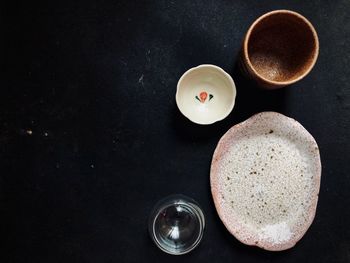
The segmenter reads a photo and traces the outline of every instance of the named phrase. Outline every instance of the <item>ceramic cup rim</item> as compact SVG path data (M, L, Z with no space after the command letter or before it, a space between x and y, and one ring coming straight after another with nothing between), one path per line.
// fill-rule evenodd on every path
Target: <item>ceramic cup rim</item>
M234 81L232 77L225 71L220 67L212 64L202 64L195 67L193 67L189 69L184 73L182 75L178 81L177 86L176 94L175 97L177 106L180 111L183 115L184 116L191 121L197 124L204 125L209 125L215 123L224 119L231 113L234 107L237 94L236 86ZM187 115L186 114L182 109L179 102L179 91L181 88L182 81L192 72L195 71L202 69L203 68L210 68L215 70L224 76L229 81L231 90L232 90L233 94L231 102L228 108L223 115L218 117L214 120L209 122L201 122Z
M314 27L309 20L302 15L294 11L282 9L280 10L276 10L268 12L259 17L252 23L247 32L244 39L243 46L243 51L245 60L250 68L254 73L256 77L263 81L275 86L279 86L283 85L284 86L292 84L304 78L311 71L315 64L317 60L319 53L319 42L317 33ZM261 21L267 17L272 16L278 14L286 14L291 15L296 17L306 24L311 31L314 39L315 43L314 55L310 64L305 72L290 80L286 81L276 81L268 79L258 73L252 64L249 57L248 46L249 41L252 33L255 28Z

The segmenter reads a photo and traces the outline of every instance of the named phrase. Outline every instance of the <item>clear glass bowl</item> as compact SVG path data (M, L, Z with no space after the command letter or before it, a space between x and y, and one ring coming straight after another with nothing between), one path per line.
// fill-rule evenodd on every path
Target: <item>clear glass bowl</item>
M157 203L152 212L149 219L149 229L150 235L155 244L164 252L174 255L181 255L192 251L201 241L205 224L204 214L198 204L192 199L183 195L171 195Z

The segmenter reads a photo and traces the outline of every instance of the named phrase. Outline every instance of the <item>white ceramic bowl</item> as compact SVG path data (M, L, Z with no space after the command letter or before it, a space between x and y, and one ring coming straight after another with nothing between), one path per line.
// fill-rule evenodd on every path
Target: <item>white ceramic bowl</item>
M231 76L218 66L205 64L190 69L184 73L177 83L176 102L179 109L182 114L193 122L199 124L211 124L226 118L232 110L234 106L236 94L236 89L235 84Z

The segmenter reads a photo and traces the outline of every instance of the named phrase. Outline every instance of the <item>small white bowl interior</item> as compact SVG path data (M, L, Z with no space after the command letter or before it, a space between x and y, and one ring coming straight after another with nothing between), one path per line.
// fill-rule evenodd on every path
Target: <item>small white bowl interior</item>
M220 68L213 65L202 65L190 69L182 75L177 85L176 102L178 107L182 114L192 121L199 124L210 124L223 119L232 111L235 102L236 92L236 88L233 80L230 75Z

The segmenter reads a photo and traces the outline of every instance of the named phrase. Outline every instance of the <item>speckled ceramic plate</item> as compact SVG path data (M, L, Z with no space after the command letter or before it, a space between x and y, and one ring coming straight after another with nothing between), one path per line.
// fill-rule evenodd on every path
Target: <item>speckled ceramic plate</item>
M254 245L267 250L276 251L283 250L293 247L303 236L311 224L315 216L321 177L321 166L319 150L317 144L314 139L301 124L294 120L276 112L262 112L231 128L220 140L213 156L210 178L212 194L217 211L226 228L239 240L248 245Z

